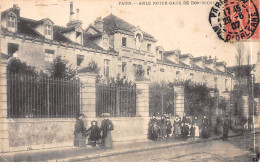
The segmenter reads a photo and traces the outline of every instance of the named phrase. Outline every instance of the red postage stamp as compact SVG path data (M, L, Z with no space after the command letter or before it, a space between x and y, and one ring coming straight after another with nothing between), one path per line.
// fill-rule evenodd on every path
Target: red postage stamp
M259 5L259 0L219 0L211 9L209 16L209 21L214 31L217 33L218 37L226 42L243 41L252 41L259 40L259 26L258 28L259 20L259 11L258 13Z

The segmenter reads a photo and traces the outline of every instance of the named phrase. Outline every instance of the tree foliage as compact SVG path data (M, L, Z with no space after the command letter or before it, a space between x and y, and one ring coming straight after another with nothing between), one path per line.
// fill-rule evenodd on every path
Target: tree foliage
M152 83L149 88L149 97L150 95L149 102L149 113L151 117L154 113L161 114L173 114L174 112L174 94L173 85L170 83L163 82L161 83Z
M135 78L138 80L143 78L144 76L145 71L144 70L142 67L137 67L137 69L135 71Z
M48 69L48 72L50 73L50 77L60 78L64 78L71 79L75 78L76 74L77 74L76 69L74 69L70 66L72 65L68 65L69 61L66 60L61 58L59 55L58 57L56 57L51 65L51 67L52 68Z
M8 63L7 66L7 72L10 74L22 74L34 76L40 75L39 74L36 69L36 68L29 65L28 66L26 62L23 62L19 59L15 58L11 58Z

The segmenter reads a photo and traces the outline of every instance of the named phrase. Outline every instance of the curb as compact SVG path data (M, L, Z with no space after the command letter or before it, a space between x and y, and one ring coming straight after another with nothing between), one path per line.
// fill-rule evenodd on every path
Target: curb
M222 137L212 137L214 138L206 139L200 139L192 141L187 142L185 141L179 142L181 143L167 144L161 145L154 147L148 147L132 149L121 150L121 151L108 152L97 154L80 156L71 158L59 159L53 160L49 160L49 162L73 162L87 160L98 158L102 158L112 156L126 154L130 153L146 151L160 149L165 148L169 148L175 146L180 146L184 145L193 144L199 143L212 141L222 139ZM246 134L242 134L229 136L229 138L232 138L247 135L253 134L255 133L244 133ZM260 133L260 132L256 132L255 135L256 134Z

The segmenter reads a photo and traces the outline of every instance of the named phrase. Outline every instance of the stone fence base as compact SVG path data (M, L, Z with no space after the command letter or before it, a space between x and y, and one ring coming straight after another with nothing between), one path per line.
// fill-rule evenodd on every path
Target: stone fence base
M61 119L63 118L55 119L28 119L8 119L9 146L9 150L4 152L25 151L23 150L41 149L73 146L74 135L74 131L75 119ZM148 126L149 118L139 117L129 117L123 118L110 118L114 125L114 131L112 131L112 137L115 142L128 141L142 140L147 139ZM98 126L100 126L103 118L85 118L84 121L86 128L90 128L90 123L93 119L98 121Z

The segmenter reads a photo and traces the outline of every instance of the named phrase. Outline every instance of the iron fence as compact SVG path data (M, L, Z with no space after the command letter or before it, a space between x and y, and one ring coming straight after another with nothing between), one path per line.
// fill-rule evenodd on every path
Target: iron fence
M174 116L175 109L176 97L175 99L174 89L166 86L163 86L159 84L153 84L149 86L149 116L152 116L154 113L162 115L163 114L168 114Z
M80 112L80 84L79 80L72 80L52 78L34 76L17 75L7 75L7 85L8 89L7 93L8 115L9 118L71 118L76 116L76 114Z
M136 86L134 85L128 85L108 84L109 85L103 84L97 84L96 87L96 115L101 117L102 113L109 113L113 117L132 117L136 116Z

